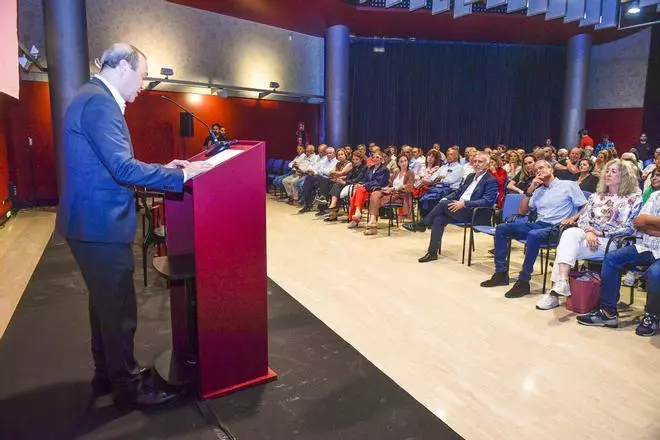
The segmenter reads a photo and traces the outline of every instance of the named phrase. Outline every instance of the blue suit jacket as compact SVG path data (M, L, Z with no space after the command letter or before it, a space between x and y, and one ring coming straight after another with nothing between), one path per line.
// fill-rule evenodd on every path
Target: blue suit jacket
M478 183L469 200L465 202L466 208L487 207L492 208L496 202L499 190L497 180L493 175L487 172L485 174ZM474 180L475 174L473 173L467 176L467 177L458 189L451 193L446 198L449 200L459 200L462 195L469 186Z
M99 79L93 79L80 89L67 108L63 124L63 151L64 171L60 179L59 205L56 223L56 231L66 239L91 242L131 243L136 233L136 215L134 191L130 186L147 187L159 191L181 192L183 187L183 172L179 169L168 169L160 165L146 164L135 159L128 128L121 110L108 88Z

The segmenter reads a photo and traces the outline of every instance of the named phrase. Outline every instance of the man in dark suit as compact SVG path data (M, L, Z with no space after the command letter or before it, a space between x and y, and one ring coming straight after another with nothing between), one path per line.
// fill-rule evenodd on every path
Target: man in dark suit
M413 225L403 225L407 230L424 232L428 226L432 227L431 236L427 253L417 261L421 263L437 260L442 238L446 225L453 222L465 222L471 220L473 208L486 207L492 208L496 202L498 194L498 182L491 174L487 172L490 160L488 154L481 152L476 155L474 166L474 173L470 174L459 188L444 198L424 217L423 222Z
M135 206L133 186L144 187L162 191L181 192L185 181L212 168L208 163L175 160L166 165L146 164L135 159L128 129L123 114L126 103L133 102L143 87L143 82L147 75L147 60L143 53L129 44L120 43L114 45L103 54L101 72L79 90L66 110L63 129L64 143L63 153L65 165L56 224L57 232L66 239L79 266L89 292L89 304L92 353L95 365L95 374L92 384L96 395L112 392L115 403L120 406L152 406L172 401L177 396L157 389L143 379L144 369L139 366L134 358L133 343L137 320L137 310L133 278L134 267L132 244L136 231Z

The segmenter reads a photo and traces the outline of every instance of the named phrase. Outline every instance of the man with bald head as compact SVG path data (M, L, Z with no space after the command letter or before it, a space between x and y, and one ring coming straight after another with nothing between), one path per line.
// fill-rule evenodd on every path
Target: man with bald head
M95 369L92 385L95 394L111 393L117 406L152 406L167 403L177 398L175 394L157 390L142 378L145 371L135 360L133 346L137 320L137 309L133 278L134 266L132 244L136 231L134 187L146 187L158 191L183 192L184 182L210 169L210 163L175 160L166 165L148 164L135 159L129 133L123 115L127 103L132 103L142 90L147 73L147 57L131 44L122 43L111 46L101 57L101 72L80 88L66 109L63 124L63 159L65 164L55 229L67 242L80 269L89 293L89 308L91 331L91 348Z
M565 180L576 180L579 173L580 172L578 166L580 159L582 159L582 149L576 147L570 150L568 157L559 161L554 165L555 175L558 179Z

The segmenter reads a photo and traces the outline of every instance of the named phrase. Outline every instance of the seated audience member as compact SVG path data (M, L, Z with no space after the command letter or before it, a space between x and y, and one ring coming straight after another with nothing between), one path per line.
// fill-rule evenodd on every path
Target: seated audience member
M516 150L509 150L506 154L507 163L503 167L504 171L506 172L509 179L513 179L520 171L521 167L521 157Z
M369 204L369 220L367 224L367 228L364 233L366 235L376 235L379 211L382 206L392 203L401 203L404 217L410 216L411 208L411 191L414 183L415 177L414 173L408 169L408 158L404 155L400 155L398 159L398 168L394 173L390 175L389 183L385 188L375 189L370 193Z
M307 171L307 176L303 185L302 191L304 198L304 205L299 211L299 213L305 213L311 211L315 199L314 195L321 184L325 181L329 181L330 174L336 167L338 160L335 156L335 148L329 147L325 149L326 155L318 161L312 169ZM325 206L323 206L321 211L325 211Z
M568 158L569 155L569 151L565 148L561 148L557 151L556 156L555 164L552 164L554 169L554 165L556 164L556 162L562 161Z
M639 215L634 221L635 228L641 233L641 237L636 244L609 251L605 256L601 271L601 285L599 306L598 310L577 317L578 323L591 326L618 327L618 320L617 305L620 295L621 274L626 270L641 266L649 265L645 272L647 295L647 302L644 317L636 329L636 334L642 336L651 336L657 333L660 322L660 248L660 192L654 192L643 207Z
M459 188L464 176L464 169L458 162L458 148L451 147L447 151L447 163L439 168L439 170L432 176L428 191L419 199L419 205L423 217L436 205L439 200Z
M593 139L589 136L589 132L586 128L582 128L578 133L580 140L578 147L583 149L584 148L588 146L592 148L594 147L594 143Z
M285 192L285 189L283 184L283 180L287 177L295 173L295 171L293 168L297 163L305 157L305 147L302 145L298 145L296 148L296 157L291 161L289 163L287 167L286 174L283 174L274 178L273 183L274 186Z
M652 146L647 142L648 139L646 133L641 133L639 140L640 141L631 147L636 149L639 155L640 160L644 162L648 160L653 159L653 152L658 149L654 150Z
M552 152L550 152L550 160L547 160L546 157L547 156L546 152L543 148L539 148L539 149L533 152L534 158L535 156L536 161L543 160L549 161L548 162L548 163L552 163Z
M426 254L417 261L421 263L432 261L437 259L445 226L453 222L466 222L471 220L473 209L479 207L493 207L497 197L497 181L491 174L487 172L491 156L481 152L476 155L474 164L475 172L469 176L459 188L444 198L424 217L422 222L414 224L410 223L404 224L404 228L412 232L424 232L428 226L432 228L428 249Z
M377 145L372 143L369 148L370 153L368 158L367 161L367 167L371 167L375 164L374 163L373 157L375 153L381 153L381 156L383 161L383 165L387 165L386 155L385 154L381 152L380 146Z
M554 176L552 166L546 161L542 160L535 163L535 178L527 190L519 208L519 214L528 215L531 210L536 211L537 218L535 222L523 222L503 223L496 226L495 239L495 272L490 279L481 283L481 287L505 286L509 284L509 275L506 268L508 243L510 239L526 240L526 250L523 265L518 279L512 288L504 296L508 298L518 298L530 293L530 287L529 283L535 262L542 245L548 242L553 225L573 223L577 218L575 214L579 208L585 205L586 200L578 185L574 181L560 180Z
M587 203L581 210L576 227L566 229L562 234L556 250L556 255L551 278L553 286L550 292L545 294L536 305L537 309L546 310L559 306L559 296L571 296L568 276L570 270L579 259L603 257L610 237L614 235L633 233L633 221L642 207L642 199L636 176L636 166L620 159L614 159L608 163L598 185L598 190L590 196Z
M352 156L353 150L351 145L346 145L344 148L345 153L347 158L351 158Z
M420 162L414 158L413 151L412 147L408 145L403 145L401 148L401 154L405 154L408 159L409 163L409 168L416 176L420 174L422 170L422 166Z
M440 152L441 149L440 144L436 143L434 143L431 148L432 149L436 151Z
M306 180L309 175L314 173L316 168L321 164L324 163L327 153L327 144L320 144L318 147L318 157L311 169L307 170L303 176L299 180L294 183L294 193L297 198L298 203L304 206L305 202L304 197L303 187Z
M413 159L419 163L423 167L425 166L426 162L423 150L419 147L413 147L412 150Z
M578 165L579 160L582 158L582 150L579 148L573 148L570 152L568 158L560 160L554 167L556 177L562 180L576 180L576 177L579 172Z
M495 153L491 155L491 159L489 165L489 173L493 175L496 179L498 183L498 195L496 205L501 208L503 202L505 191L504 187L507 179L507 174L502 165L501 159L499 154Z
M214 123L211 130L217 141L222 142L228 140L228 136L226 128L217 123ZM210 149L213 143L213 137L209 134L205 139L203 146L206 149Z
M433 176L437 173L440 167L438 151L431 149L427 154L426 163L419 175L415 176L415 180L412 191L412 197L419 197L428 191L429 186L433 180Z
M520 158L522 158L527 154L524 148L519 148L516 150Z
M475 158L477 153L477 150L472 151L472 150L468 152L466 150L466 163L462 165L463 167L463 179L464 179L468 176L474 172L474 166L473 168Z
M294 173L286 177L281 181L289 198L288 204L294 204L297 200L297 192L295 188L296 183L303 177L308 170L312 169L318 159L318 155L315 154L315 146L310 144L306 146L305 153L305 157L296 161L293 166Z
M366 146L363 144L358 144L355 150L361 152L363 156L365 159L366 161L367 155Z
M595 158L593 150L591 147L585 147L582 151L582 158L585 158L591 160L592 162Z
M351 229L357 228L361 218L361 213L365 202L368 198L371 192L386 187L389 181L389 173L383 162L383 154L378 151L372 156L373 162L373 166L367 169L363 184L355 184L354 191L350 201L349 216L350 222L348 227Z
M615 148L615 144L609 139L609 135L607 133L603 133L601 140L597 145L595 149L594 150L595 154L597 154L606 149L613 149Z
M604 168L605 164L609 162L609 153L607 150L599 153L596 157L594 163L594 167L591 173L598 177L599 177Z
M398 158L396 145L391 145L385 150L384 161L386 166L389 172L391 173L398 168L397 159Z
M649 199L651 195L656 191L660 190L660 169L655 169L649 178L650 178L650 184L648 188L645 188L642 194L642 203L645 204Z
M598 184L599 178L592 173L594 167L594 163L589 159L584 158L579 161L578 166L579 174L578 172L576 181L578 184L581 190L586 191L592 193L596 192L596 188Z
M518 174L511 180L509 182L507 186L507 190L512 193L524 194L527 189L535 177L534 170L534 165L536 160L533 154L528 154L523 157L523 164Z
M649 164L642 170L641 177L642 181L644 181L644 186L647 187L648 185L647 178L659 167L656 165L660 164L660 149L657 149L654 158L654 162Z
M625 153L620 157L623 159L629 160L636 165L641 176L641 172L643 169L643 162L639 160L639 156L636 150L634 148L630 151Z
M632 164L636 173L637 180L641 183L641 171L639 167L639 163L635 154L628 152L626 152L621 155L620 159L628 162Z
M318 211L317 216L325 215L325 210L329 208L328 204L328 200L330 197L330 191L332 186L346 177L350 172L352 168L352 163L348 160L344 150L342 149L338 149L336 155L336 165L329 173L327 177L318 176Z
M330 195L331 199L328 208L330 211L328 218L324 221L337 221L338 217L338 206L339 199L343 199L351 196L354 185L363 183L366 170L366 161L364 156L359 150L353 153L351 161L351 168L347 175L343 175L337 176L334 180L334 184L330 190Z

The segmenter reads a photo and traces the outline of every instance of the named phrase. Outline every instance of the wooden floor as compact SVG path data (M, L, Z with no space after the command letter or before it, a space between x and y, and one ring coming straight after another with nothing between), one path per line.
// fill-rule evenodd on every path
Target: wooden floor
M476 264L469 268L460 264L462 231L450 227L445 234L443 256L436 262L420 264L416 261L425 251L429 234L394 231L390 238L382 228L374 238L346 229L346 224L326 224L310 214L300 215L291 206L268 200L268 272L270 277L431 411L467 439L660 439L660 336L649 338L636 337L631 319L642 311L640 305L624 315L624 327L613 330L577 326L573 314L563 308L542 312L533 308L539 296L510 300L503 297L506 288L482 289L478 284L492 273L492 260L486 256L493 240L478 236ZM0 230L0 279L5 281L0 292L0 333L4 329L52 233L54 218L52 212L23 212ZM519 266L519 261L512 262L512 275Z
M660 336L649 338L637 337L631 319L642 311L639 306L624 315L624 327L615 330L578 326L572 313L562 307L549 312L534 309L539 293L520 299L504 299L505 288L482 289L478 284L492 274L493 263L486 253L493 241L480 236L477 242L477 264L469 268L460 264L462 232L451 226L445 234L442 257L433 263L419 264L416 259L424 254L430 234L396 231L390 238L382 228L374 238L346 229L346 224L326 224L310 214L298 215L293 207L272 200L268 201L268 272L270 277L389 376L466 439L660 439Z
M42 254L44 249L51 237L54 228L55 212L48 210L23 210L14 218L10 219L0 231L0 279L2 283L0 287L0 339L3 334Z

